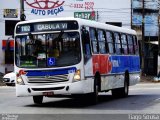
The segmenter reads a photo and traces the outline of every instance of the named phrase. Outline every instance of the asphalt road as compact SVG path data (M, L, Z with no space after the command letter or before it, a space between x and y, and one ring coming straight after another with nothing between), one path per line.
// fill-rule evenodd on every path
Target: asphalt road
M160 83L149 83L145 84L139 84L135 86L130 87L130 90L129 95L127 98L123 98L115 99L112 97L110 92L106 93L100 93L99 98L99 103L96 105L90 105L71 98L47 98L45 97L42 105L35 105L33 102L32 97L16 97L15 94L15 87L0 87L0 120L6 120L6 118L15 118L15 120L17 120L17 118L21 120L27 120L31 117L32 117L37 120L41 120L42 119L46 120L52 118L56 119L57 120L64 120L62 119L71 120L77 119L85 120L96 119L100 120L106 118L109 120L112 119L116 120L123 119L136 120L140 120L142 119L137 119L137 117L143 118L144 120L144 117L154 117L154 119L160 118ZM152 116L155 115L157 116Z

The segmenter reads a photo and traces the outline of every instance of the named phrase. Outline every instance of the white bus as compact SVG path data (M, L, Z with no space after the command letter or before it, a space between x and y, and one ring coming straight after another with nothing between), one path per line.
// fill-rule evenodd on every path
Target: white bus
M53 18L51 19L43 19L26 21L20 22L16 25L15 30L15 61L16 83L16 96L33 96L33 102L39 104L43 102L43 97L46 96L48 97L60 95L84 95L86 99L90 99L90 102L96 103L98 99L98 92L106 92L110 90L112 91L112 95L116 97L125 97L128 95L129 85L135 85L140 79L140 60L138 48L138 44L135 31L128 29L105 24L103 23L76 18Z

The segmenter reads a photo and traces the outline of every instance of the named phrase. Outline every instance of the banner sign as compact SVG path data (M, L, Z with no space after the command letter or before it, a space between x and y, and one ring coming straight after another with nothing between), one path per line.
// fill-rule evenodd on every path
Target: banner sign
M18 16L18 10L16 9L4 9L4 13L3 14L4 18L17 18Z
M91 20L95 20L95 11L91 11L93 12L74 12L74 16L75 18L79 18Z

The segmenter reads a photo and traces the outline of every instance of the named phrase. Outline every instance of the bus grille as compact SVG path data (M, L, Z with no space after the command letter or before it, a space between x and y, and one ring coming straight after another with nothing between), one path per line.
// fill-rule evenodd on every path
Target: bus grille
M65 88L63 85L62 87L58 87L50 88L32 88L33 91L40 91L53 90L60 90Z
M29 76L28 77L28 83L52 83L61 82L65 82L69 80L68 77L68 75L58 75L54 76L33 76L35 77L31 76L33 77Z

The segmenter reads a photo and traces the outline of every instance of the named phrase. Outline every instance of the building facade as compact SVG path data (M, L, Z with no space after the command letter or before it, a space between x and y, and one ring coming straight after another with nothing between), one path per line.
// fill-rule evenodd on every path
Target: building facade
M132 0L132 29L134 29L137 31L139 40L142 40L142 28L144 32L143 36L144 40L144 47L143 45L144 51L144 70L143 72L148 75L157 75L159 71L160 63L158 60L158 49L159 31L159 6L160 0ZM141 54L143 54L142 51ZM142 24L143 22L143 26ZM141 42L142 44L142 41Z

